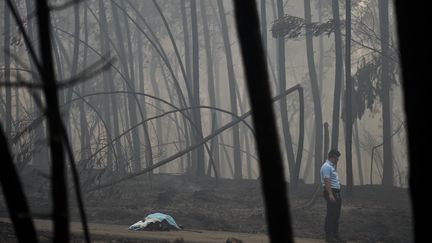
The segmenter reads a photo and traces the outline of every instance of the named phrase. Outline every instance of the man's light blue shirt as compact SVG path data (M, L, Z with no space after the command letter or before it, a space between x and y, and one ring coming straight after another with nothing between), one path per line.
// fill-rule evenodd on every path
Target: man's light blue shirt
M320 171L321 179L321 183L324 188L324 179L330 179L331 188L338 189L340 189L340 182L336 170L335 166L331 161L327 160L326 161L322 166Z

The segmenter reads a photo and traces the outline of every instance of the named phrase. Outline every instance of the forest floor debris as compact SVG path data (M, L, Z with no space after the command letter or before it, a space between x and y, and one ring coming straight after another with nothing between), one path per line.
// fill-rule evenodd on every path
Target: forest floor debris
M192 180L182 175L169 175L155 174L150 177L142 176L102 190L94 192L85 196L85 206L89 222L124 225L131 225L139 218L145 215L156 212L163 212L172 216L186 229L254 233L266 234L266 227L260 182L256 180L206 179ZM348 198L345 194L345 187L342 187L343 206L340 223L340 233L343 238L358 242L413 242L411 210L408 190L403 188L392 188L375 185L354 186L353 196ZM325 213L325 202L319 191L315 203L304 209L292 210L291 220L295 236L316 239L324 239L323 224ZM26 191L33 212L40 213L46 213L50 211L49 191L36 183L32 183L26 179ZM315 185L300 184L297 191L291 191L289 196L291 209L300 208L309 202L316 189ZM74 198L70 198L72 221L79 221L78 211ZM4 197L0 196L0 217L8 217L4 202Z

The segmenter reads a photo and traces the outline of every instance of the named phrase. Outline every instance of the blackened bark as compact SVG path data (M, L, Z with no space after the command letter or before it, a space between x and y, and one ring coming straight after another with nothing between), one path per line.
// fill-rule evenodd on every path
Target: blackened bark
M289 207L287 197L287 190L284 177L281 152L279 148L278 138L273 108L271 102L270 88L265 56L261 40L259 29L259 22L256 5L255 1L234 0L236 24L241 48L242 57L245 69L246 77L253 116L252 117L256 132L256 139L259 158L263 191L265 203L269 234L271 242L293 242L292 228L291 228Z
M211 48L209 31L208 24L206 6L206 1L201 1L201 14L203 25L204 42L205 46L206 53L207 69L208 87L210 106L217 107L216 100L215 85L213 63L212 48ZM217 136L213 139L212 139L210 148L211 150L211 155L213 158L215 165L216 174L220 174L219 151L219 144L218 146L219 140ZM213 134L213 132L218 126L217 112L213 112L212 116L212 120L211 122L212 126L211 130ZM210 169L210 162L209 167Z
M352 160L352 111L352 92L351 69L351 0L346 0L346 40L345 48L346 46L345 55L345 80L346 84L345 91L345 137L346 171L347 189L347 193L349 196L352 192L353 183Z
M231 42L230 44L228 29L225 12L222 0L217 0L219 15L221 23L221 27L223 38L224 45L225 49L226 61L228 73L229 88L230 96L231 110L234 114L238 114L237 104L236 86L235 81L236 83L233 61L232 62ZM233 141L234 151L233 149L234 157L234 179L242 179L242 162L240 150L240 146L239 129L238 124L232 128L233 134Z
M197 107L200 106L200 97L199 93L200 91L199 68L199 51L198 34L197 13L196 0L191 0L191 14L192 48L192 84L193 105ZM199 178L205 175L204 156L204 147L200 146L193 154L195 154L194 158L196 165L196 174ZM201 113L199 109L192 110L193 118L193 123L196 125L197 129L193 129L194 137L198 140L203 137L202 134L202 130Z
M335 38L335 53L336 57L335 70L335 78L334 93L333 104L332 125L331 148L334 149L338 149L339 130L340 112L340 101L342 81L342 42L340 22L339 9L339 5L338 0L332 0L332 9L335 28L334 34Z
M430 91L422 81L426 77L430 77L430 57L432 54L432 47L428 38L424 38L425 30L429 30L430 20L430 9L428 4L423 5L413 4L412 2L400 0L395 2L397 19L398 25L397 26L402 68L403 88L405 98L403 103L407 120L409 157L409 187L412 204L414 224L415 242L420 242L430 236L430 229L429 224L431 212L430 200L426 199L425 194L430 191L429 179L430 177L430 170L426 169L425 163L430 157L430 140L425 138L430 138L430 120L425 118L425 104L430 104Z
M322 115L321 100L316 71L315 67L313 45L313 39L311 28L311 15L310 0L305 0L304 3L305 18L306 30L306 47L309 73L312 91L314 105L315 119L315 140L314 159L315 157L314 166L315 164L314 173L314 180L315 184L319 183L319 170L321 165L323 161L322 156L323 128Z
M104 105L104 119L107 124L108 128L113 130L114 137L117 137L120 132L119 126L118 115L118 105L117 100L109 97L106 97ZM99 15L100 41L101 51L104 56L109 52L109 46L108 42L109 38L108 33L108 23L106 13L106 9L103 0L99 0ZM103 73L104 86L104 90L111 91L115 91L112 69L108 69L107 71ZM124 158L122 150L120 143L116 143L116 152L118 156L117 166L115 169L121 173L125 173L126 167L124 163ZM107 165L109 171L113 169L112 156L114 151L108 150Z
M53 242L69 242L69 213L68 208L66 175L64 145L62 141L62 137L66 138L68 136L63 133L65 130L61 118L59 110L58 98L51 45L51 24L49 8L46 1L42 0L37 2L36 6L37 12L39 38L41 58L41 65L42 69L40 75L44 84L43 92L46 100L48 127L48 136L50 144L50 148L52 165L51 183L53 200L53 217L54 233Z
M383 179L382 183L386 186L393 186L394 182L393 157L392 146L391 123L391 115L390 96L391 82L389 74L389 58L388 60L389 52L389 4L388 0L380 0L379 3L380 34L381 40L381 53L382 51L381 60L382 69L381 72L382 109L383 139Z
M127 67L133 64L127 61L126 46L123 37L122 29L120 24L120 20L117 9L118 6L111 1L111 7L113 16L114 30L116 36L117 46L119 51L119 55L120 65L122 72L127 78L126 85L127 91L135 91L135 81L133 75ZM137 131L132 134L132 159L131 163L133 171L138 171L141 169L140 158L140 139ZM128 116L125 117L130 119L130 126L134 126L137 122L137 98L133 96L127 96ZM129 23L125 22L125 26Z
M23 188L14 164L13 161L12 156L9 150L6 137L0 124L0 152L2 159L0 174L0 181L11 221L12 221L18 241L22 243L33 242L38 242L37 237L30 210L24 193Z
M295 171L295 158L292 144L292 140L291 133L289 128L288 109L287 104L287 100L285 97L281 99L280 106L281 119L285 149L286 154L287 158L291 181L292 188L296 188L297 182L294 175ZM285 41L284 37L279 37L277 40L278 77L279 85L279 94L286 90L286 79L285 56ZM284 17L283 4L283 0L277 0L278 19Z

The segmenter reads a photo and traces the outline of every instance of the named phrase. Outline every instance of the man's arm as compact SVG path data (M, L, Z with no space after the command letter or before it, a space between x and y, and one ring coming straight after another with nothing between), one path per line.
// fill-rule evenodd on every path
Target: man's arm
M332 202L336 202L336 200L333 194L333 192L331 188L330 178L324 178L324 181L325 189L327 192L329 196L330 201Z

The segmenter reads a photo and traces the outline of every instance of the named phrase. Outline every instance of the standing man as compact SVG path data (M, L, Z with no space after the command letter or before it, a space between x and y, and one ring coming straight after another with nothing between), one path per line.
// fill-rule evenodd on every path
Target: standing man
M328 154L328 158L322 166L320 171L321 179L321 183L323 187L324 193L324 197L327 203L327 209L325 221L325 226L326 242L346 242L339 238L339 220L341 208L340 186L340 182L336 170L336 166L340 155L340 152L333 148Z

